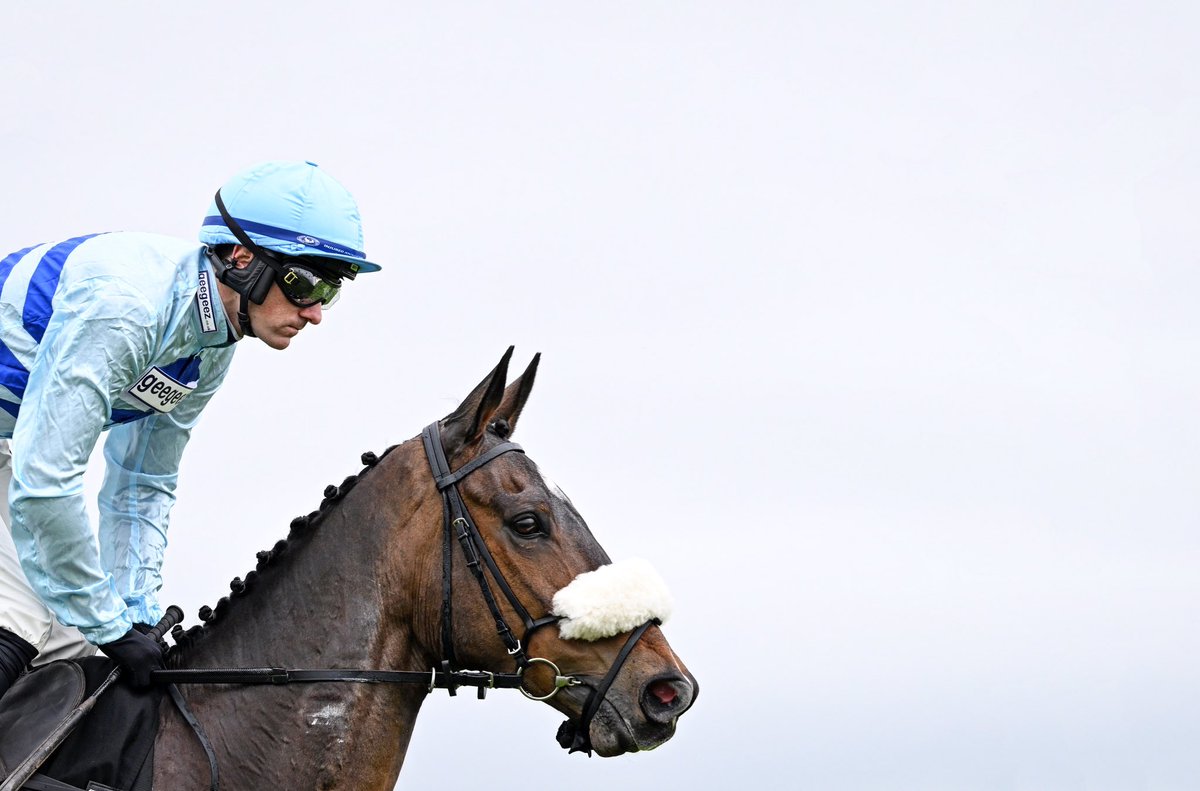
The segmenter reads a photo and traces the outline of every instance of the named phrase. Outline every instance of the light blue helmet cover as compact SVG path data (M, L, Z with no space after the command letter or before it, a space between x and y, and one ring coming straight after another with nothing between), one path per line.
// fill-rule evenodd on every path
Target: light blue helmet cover
M382 267L365 259L361 221L356 200L342 185L311 162L271 161L256 165L238 174L221 187L221 198L228 212L242 227L253 242L268 250L291 256L303 255L330 258L356 265L360 272L376 272ZM210 246L240 243L221 218L214 199L204 219L199 236L201 242Z

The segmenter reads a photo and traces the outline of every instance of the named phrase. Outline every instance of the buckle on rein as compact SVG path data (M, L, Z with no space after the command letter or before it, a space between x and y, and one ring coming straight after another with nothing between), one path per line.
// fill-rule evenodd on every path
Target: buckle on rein
M536 657L527 660L525 664L519 667L515 675L521 682L517 687L524 696L534 701L546 701L555 696L561 689L582 684L578 678L564 675L555 663L547 659ZM478 699L485 699L487 690L496 688L496 673L490 671L474 670L462 670L454 671L444 667L440 672L444 673L445 685L449 695L456 696L458 686L476 686ZM544 695L536 695L524 687L524 670L535 664L544 664L554 672L554 682L552 690ZM428 692L432 693L437 687L439 668L433 667L430 672ZM469 683L474 681L482 683Z
M486 683L474 684L467 684L471 686L477 686L477 698L483 700L488 689L495 689L495 673L489 671L469 670L454 671L449 669L448 663L444 663L443 671L447 678L445 686L450 696L456 696L458 687L462 683L456 683L456 678L459 682L463 680L472 681L486 681ZM428 692L432 693L437 687L437 678L438 668L434 667L431 671Z

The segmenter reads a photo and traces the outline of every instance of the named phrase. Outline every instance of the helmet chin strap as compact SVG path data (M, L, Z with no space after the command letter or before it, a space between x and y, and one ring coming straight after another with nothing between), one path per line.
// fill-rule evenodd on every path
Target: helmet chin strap
M243 292L240 296L239 307L237 317L241 332L243 337L257 337L253 331L248 314L249 297Z

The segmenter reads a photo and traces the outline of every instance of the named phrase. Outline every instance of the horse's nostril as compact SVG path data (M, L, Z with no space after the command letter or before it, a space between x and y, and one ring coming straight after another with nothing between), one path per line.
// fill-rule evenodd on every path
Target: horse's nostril
M676 677L658 679L649 683L644 689L642 700L642 710L650 721L668 724L687 709L693 696L691 687L686 680Z
M662 704L668 706L674 702L678 695L674 685L666 681L657 681L650 685L648 692Z

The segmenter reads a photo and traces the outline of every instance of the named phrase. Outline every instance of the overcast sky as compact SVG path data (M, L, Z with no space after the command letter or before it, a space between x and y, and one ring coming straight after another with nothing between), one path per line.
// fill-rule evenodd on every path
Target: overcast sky
M419 720L399 788L797 788L843 791L1195 789L1200 783L1198 404L1200 201L1199 14L1191 3L666 3L342 3L6 3L0 11L0 151L3 251L98 230L140 229L193 238L215 187L246 165L273 157L315 160L359 197L369 256L386 268L349 286L343 301L281 354L248 342L188 448L171 533L164 597L196 617L335 482L359 468L358 454L404 440L452 409L512 343L518 365L543 352L537 386L515 437L572 497L612 557L648 556L673 588L678 607L665 632L703 686L675 739L651 754L587 760L554 744L559 715L518 695L432 697Z

